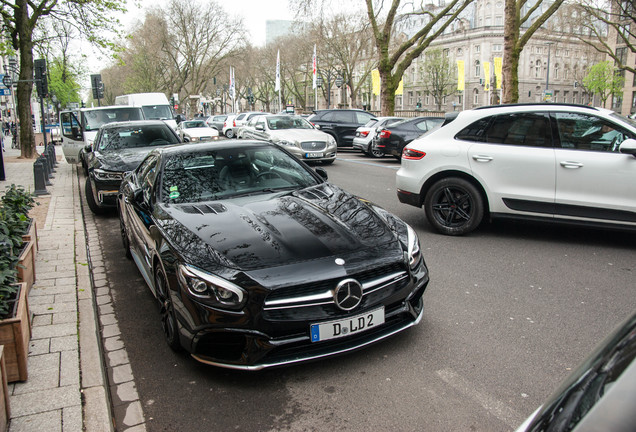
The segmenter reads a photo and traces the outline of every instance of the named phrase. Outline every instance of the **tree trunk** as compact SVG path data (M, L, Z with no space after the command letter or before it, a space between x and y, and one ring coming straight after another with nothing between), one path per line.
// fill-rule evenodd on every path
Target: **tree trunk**
M394 80L389 71L385 70L381 67L379 69L380 79L382 84L380 93L381 99L381 116L393 116L395 109L395 93L398 87L394 84Z
M505 18L504 39L504 55L502 63L502 102L505 104L518 102L519 98L518 87L518 72L520 52L517 46L520 34L519 23L520 18L518 14L516 0L506 0L504 11Z
M21 151L21 157L30 159L35 157L36 153L32 121L31 98L33 87L33 49L32 34L33 30L29 22L28 11L26 1L20 1L16 3L21 6L16 10L16 27L19 31L18 42L19 42L20 68L19 81L17 87L17 95L19 130L19 135Z

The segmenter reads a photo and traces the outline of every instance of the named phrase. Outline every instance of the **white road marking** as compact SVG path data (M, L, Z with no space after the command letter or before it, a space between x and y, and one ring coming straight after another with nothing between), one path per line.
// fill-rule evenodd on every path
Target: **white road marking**
M488 411L497 418L515 430L526 418L502 402L494 398L475 389L473 385L463 378L451 370L447 369L443 369L436 372L439 377L448 384L463 394L475 400Z

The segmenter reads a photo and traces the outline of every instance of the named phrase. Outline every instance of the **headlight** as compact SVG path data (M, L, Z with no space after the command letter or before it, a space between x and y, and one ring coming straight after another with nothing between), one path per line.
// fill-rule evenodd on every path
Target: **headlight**
M276 144L280 145L293 147L297 147L297 144L294 142L288 140L280 139L275 139L272 141Z
M222 309L239 310L244 306L247 300L247 294L245 290L234 284L226 280L186 265L178 265L178 277L183 286L187 288L189 294L203 302Z
M121 181L123 178L124 173L122 172L111 171L107 171L100 169L94 169L93 172L96 179L104 181Z
M336 141L333 136L329 135L328 141L328 145L332 146L336 146L337 145Z
M200 140L200 138L199 137L195 137L187 136L187 137L190 141L191 142L196 142Z
M412 270L418 267L422 259L422 256L418 237L414 230L407 224L407 234L408 232L407 241L407 253L409 266Z

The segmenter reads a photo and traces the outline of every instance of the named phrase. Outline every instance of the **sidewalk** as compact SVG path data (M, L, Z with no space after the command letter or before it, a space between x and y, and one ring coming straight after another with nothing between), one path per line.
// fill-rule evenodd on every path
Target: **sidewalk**
M49 204L44 225L37 225L38 247L36 259L36 281L29 295L29 302L32 319L32 335L29 352L27 381L9 384L11 413L10 432L34 431L114 431L99 338L95 300L90 278L86 247L86 239L75 166L67 164L62 155L61 146L56 146L58 164L50 185L46 188L50 195L37 199ZM4 193L5 187L14 184L23 186L30 191L34 191L33 161L18 160L19 150L10 149L10 143L3 154L6 181L0 181L0 196ZM38 154L44 149L38 146Z

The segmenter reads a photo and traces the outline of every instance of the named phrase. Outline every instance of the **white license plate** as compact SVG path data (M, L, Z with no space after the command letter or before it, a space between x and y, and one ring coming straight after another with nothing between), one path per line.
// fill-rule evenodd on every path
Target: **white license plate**
M307 159L314 158L320 158L324 156L324 153L320 152L315 152L313 153L307 153L305 154L305 158L309 158Z
M322 323L312 324L310 327L311 338L312 342L323 341L347 336L363 332L379 325L384 324L385 320L384 307L377 309L362 314L339 320Z

